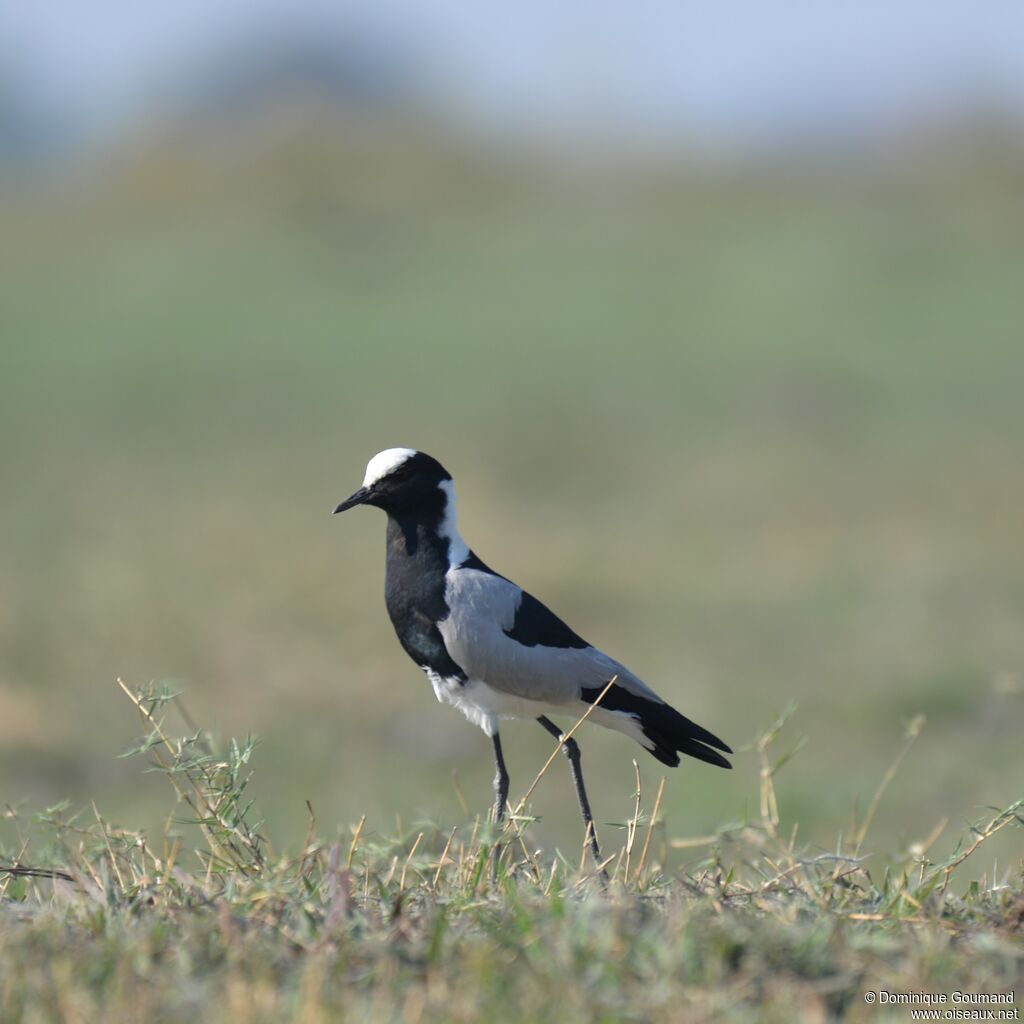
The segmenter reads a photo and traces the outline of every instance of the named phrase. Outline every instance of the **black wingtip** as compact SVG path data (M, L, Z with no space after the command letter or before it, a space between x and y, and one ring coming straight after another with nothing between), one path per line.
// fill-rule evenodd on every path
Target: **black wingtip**
M691 739L687 739L677 744L680 752L709 764L726 769L732 769L731 763L719 753L702 743Z
M702 727L680 715L679 717L685 725L687 738L729 754L733 753L732 748L718 737Z
M700 743L690 740L683 741L679 746L679 752L672 746L665 745L671 742L660 736L661 744L647 733L646 735L657 745L645 748L658 760L669 767L678 767L681 762L680 753L720 768L731 770L734 766L716 751Z
M671 767L679 766L681 753L717 767L732 769L732 764L717 751L733 754L732 749L719 738L681 714L665 702L635 693L620 685L614 685L605 694L601 705L604 710L628 714L637 721L647 742L642 744L658 760ZM581 699L592 704L602 691L596 688L581 688Z
M652 756L662 763L670 767L678 767L680 764L680 759L677 753L673 750L662 747L645 747Z

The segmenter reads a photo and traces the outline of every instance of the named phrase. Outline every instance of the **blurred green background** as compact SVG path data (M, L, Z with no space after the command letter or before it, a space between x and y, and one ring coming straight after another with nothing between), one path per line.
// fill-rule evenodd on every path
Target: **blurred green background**
M56 176L19 171L3 188L0 272L0 803L31 810L63 797L157 830L170 807L165 782L114 756L138 734L137 718L113 681L164 681L182 690L193 717L224 735L259 734L254 793L278 847L300 845L310 799L326 832L366 815L376 831L428 819L452 824L489 807L492 766L488 740L435 697L395 642L383 606L383 518L370 510L333 520L329 510L359 484L367 458L390 445L419 447L441 459L457 479L462 533L483 558L520 582L695 719L741 749L793 699L800 704L779 749L809 741L778 779L784 825L827 847L866 803L918 712L928 724L883 802L871 846L892 849L921 839L947 817L946 847L985 807L1019 798L1024 691L1024 349L1020 317L1024 261L1024 158L1018 145L959 135L874 160L696 161L664 156L625 164L484 149L419 117L325 115L319 107L218 133L165 125ZM741 750L732 774L689 762L670 775L665 801L669 836L694 836L757 811L757 757ZM581 741L599 822L623 821L630 811L635 756L651 792L663 768L622 736L589 729ZM580 831L568 774L560 764L537 792L538 839L575 849ZM509 722L503 732L515 792L522 792L551 746L538 726Z

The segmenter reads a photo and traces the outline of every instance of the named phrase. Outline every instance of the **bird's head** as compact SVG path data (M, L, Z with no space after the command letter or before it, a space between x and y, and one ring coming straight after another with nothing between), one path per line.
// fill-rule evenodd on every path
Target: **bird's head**
M361 504L372 505L397 515L439 516L444 514L451 484L447 489L441 486L451 480L451 476L439 462L425 453L406 448L391 448L378 453L368 463L362 486L333 510L336 514Z

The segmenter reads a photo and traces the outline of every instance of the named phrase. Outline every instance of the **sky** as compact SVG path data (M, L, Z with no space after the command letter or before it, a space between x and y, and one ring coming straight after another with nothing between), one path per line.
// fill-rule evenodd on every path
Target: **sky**
M192 72L243 46L304 33L323 39L371 39L396 48L415 68L424 97L483 132L528 133L555 138L593 131L713 145L897 130L907 122L929 122L980 109L1024 117L1024 4L1017 0L859 0L855 2L726 0L712 4L645 0L623 3L521 0L514 5L460 0L175 0L133 0L5 0L0 6L0 83L12 83L47 111L92 131L110 130L145 117L187 82Z

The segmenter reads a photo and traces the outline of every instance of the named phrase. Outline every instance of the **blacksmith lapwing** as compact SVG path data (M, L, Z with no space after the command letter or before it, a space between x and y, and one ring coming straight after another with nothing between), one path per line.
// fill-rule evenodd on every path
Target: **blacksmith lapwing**
M497 766L495 815L498 822L504 818L509 784L499 734L500 718L533 718L559 740L563 734L546 713L580 717L614 677L615 681L588 719L631 736L663 764L677 767L680 753L728 769L732 765L714 749L733 752L722 740L677 712L623 665L589 644L537 599L490 568L469 549L457 530L455 490L451 476L432 456L406 447L382 451L370 460L361 488L334 509L335 513L368 503L388 513L385 604L401 645L430 680L438 700L454 706L491 737ZM576 742L571 736L562 746L569 761L592 852L599 862L600 857Z

